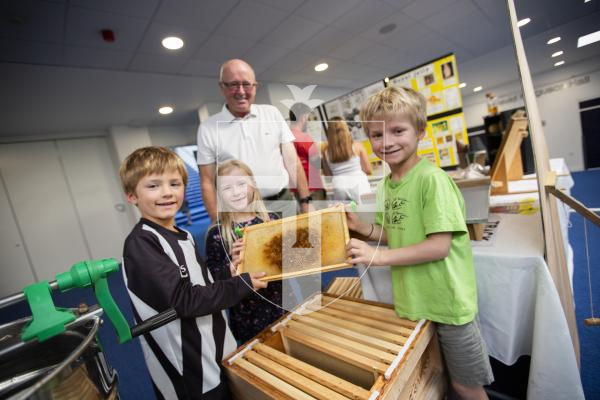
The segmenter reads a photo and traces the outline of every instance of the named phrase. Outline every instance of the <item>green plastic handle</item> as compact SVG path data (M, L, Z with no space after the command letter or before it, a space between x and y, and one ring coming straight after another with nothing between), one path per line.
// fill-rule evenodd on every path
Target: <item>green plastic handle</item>
M60 290L64 292L73 288L81 288L93 286L98 302L113 326L118 336L119 343L124 343L131 340L131 330L126 320L111 295L106 277L108 274L119 271L120 264L116 259L91 260L85 261L73 265L69 271L55 276Z
M25 287L23 291L28 301L32 314L32 318L23 331L20 338L25 342L36 337L40 343L65 331L65 325L75 320L75 316L72 312L60 310L55 308L51 295L51 288L48 281L42 281Z

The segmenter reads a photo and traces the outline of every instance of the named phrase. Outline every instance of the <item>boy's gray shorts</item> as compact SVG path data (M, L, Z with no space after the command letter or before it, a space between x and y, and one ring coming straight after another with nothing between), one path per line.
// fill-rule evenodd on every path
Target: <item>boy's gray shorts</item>
M447 369L451 380L463 385L474 387L490 384L494 379L487 350L481 335L479 325L476 319L464 325L449 325L440 323L436 323L436 328L440 345Z

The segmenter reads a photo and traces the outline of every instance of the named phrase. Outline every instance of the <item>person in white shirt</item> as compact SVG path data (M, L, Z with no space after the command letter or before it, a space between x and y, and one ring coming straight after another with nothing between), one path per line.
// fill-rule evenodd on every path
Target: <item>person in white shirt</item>
M217 214L216 191L216 166L230 159L237 159L249 165L255 175L258 187L269 211L281 213L283 217L296 214L297 204L288 186L296 187L299 193L301 212L308 212L311 199L306 177L301 163L298 159L293 143L294 137L280 112L272 105L254 105L257 85L253 68L243 60L234 59L226 62L221 66L219 84L220 90L226 101L222 111L210 117L199 126L198 133L198 147L197 160L200 172L203 201L212 221L215 222Z

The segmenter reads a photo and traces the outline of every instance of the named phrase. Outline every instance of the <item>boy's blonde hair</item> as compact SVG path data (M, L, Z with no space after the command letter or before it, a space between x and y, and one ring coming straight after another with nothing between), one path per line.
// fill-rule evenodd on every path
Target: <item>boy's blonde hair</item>
M367 121L376 121L395 116L399 114L407 115L411 120L417 132L423 132L426 128L427 121L426 106L426 99L422 94L410 88L390 86L371 96L363 106L360 112L360 119L367 135L369 135Z
M333 117L328 123L326 134L328 140L326 151L329 161L336 163L347 161L353 154L353 139L346 122L340 117Z
M169 149L157 146L151 146L149 147L139 148L129 155L122 163L120 167L119 173L123 189L126 194L135 193L135 189L140 180L144 177L151 174L161 174L167 171L175 171L179 172L182 178L184 186L186 186L188 177L187 170L183 161L176 153Z
M229 176L234 169L238 169L250 178L251 184L253 189L252 200L249 211L254 213L265 222L269 221L270 219L261 195L257 187L253 173L249 166L238 160L229 160L219 165L217 169L216 180L221 176ZM219 191L217 182L215 186L217 187L218 220L220 221L220 226L221 236L227 250L231 249L234 241L237 240L233 225L235 225L234 212L228 211L224 205Z

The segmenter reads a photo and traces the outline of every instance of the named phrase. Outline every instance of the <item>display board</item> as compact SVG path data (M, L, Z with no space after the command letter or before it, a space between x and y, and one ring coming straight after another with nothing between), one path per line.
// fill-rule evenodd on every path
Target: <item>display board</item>
M468 138L464 116L462 109L462 99L460 94L458 73L454 54L449 54L407 71L401 73L390 78L388 85L413 88L425 96L427 103L427 113L428 119L426 135L419 144L418 154L442 167L453 166L459 164L458 151L468 144Z
M386 87L382 79L381 80L360 89L355 90L347 94L327 102L323 104L326 119L329 120L335 117L341 117L346 121L355 141L363 142L367 139L361 124L359 114L361 108L368 98Z

